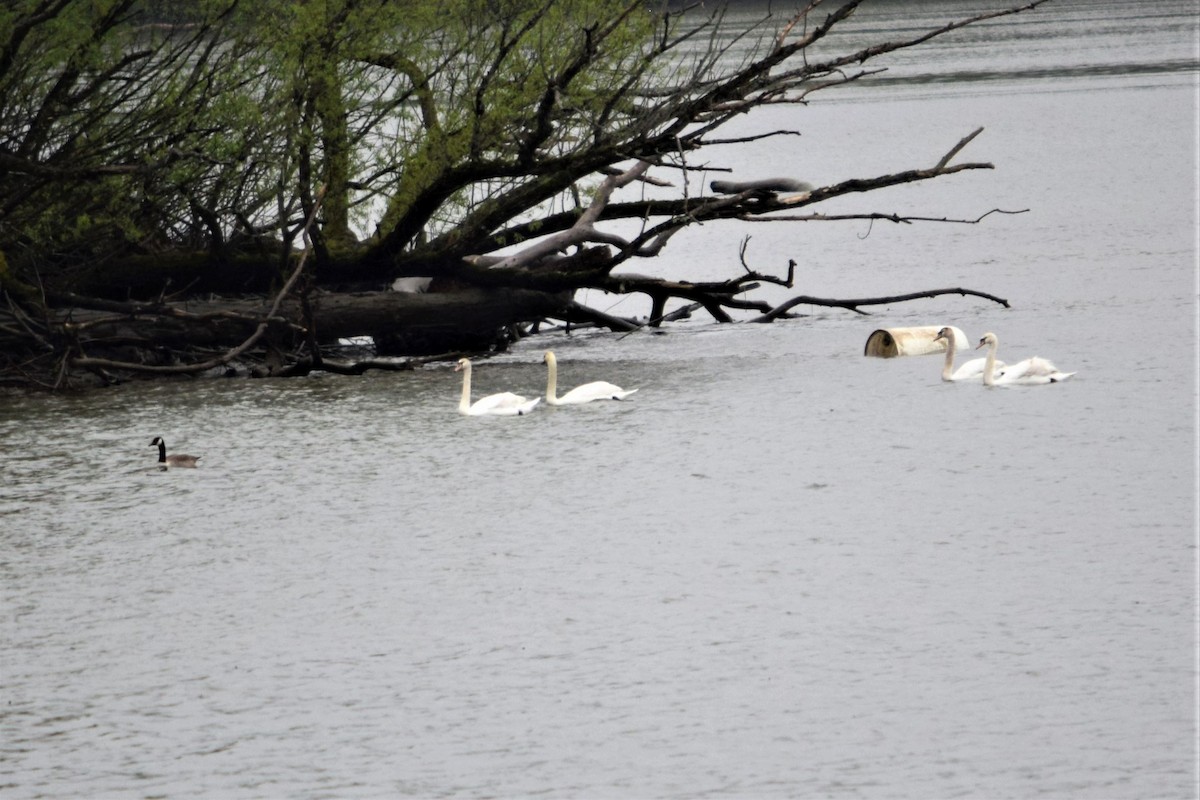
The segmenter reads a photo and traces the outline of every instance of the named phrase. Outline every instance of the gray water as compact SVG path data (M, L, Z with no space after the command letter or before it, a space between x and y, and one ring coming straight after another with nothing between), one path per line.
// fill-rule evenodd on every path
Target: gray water
M904 57L897 77L771 114L802 134L711 157L746 179L780 174L824 182L931 165L975 126L987 129L960 157L997 167L838 202L826 209L973 218L992 208L1030 211L973 224L712 224L675 238L664 257L630 269L676 277L736 276L741 238L756 270L782 272L789 257L800 263L796 289L768 288L762 296L860 297L963 285L1009 298L1012 309L957 295L874 309L869 317L813 306L776 325L715 325L700 314L661 333L540 335L475 368L476 392L541 389L543 349L558 352L562 385L604 379L641 390L626 402L537 411L525 418L462 418L455 410L460 378L444 364L409 373L283 380L133 384L83 395L0 399L0 792L4 797L1179 798L1196 797L1196 354L1195 7L1180 1L1129 20L1130 3L1056 3L1000 28L986 53L956 38ZM1001 358L1040 354L1079 374L1061 385L1004 389L941 383L939 358L863 359L862 346L874 328L945 323L1001 336ZM204 458L196 471L154 469L153 435ZM883 20L861 11L859 29L907 25L908 4L882 3ZM646 313L639 299L591 295L580 299L625 314ZM1027 18L1037 37L1016 39Z

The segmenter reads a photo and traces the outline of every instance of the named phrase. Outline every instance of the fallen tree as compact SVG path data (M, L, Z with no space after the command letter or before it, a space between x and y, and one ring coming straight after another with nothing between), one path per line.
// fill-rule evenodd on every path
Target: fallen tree
M623 263L660 256L674 235L693 225L721 220L789 222L856 220L977 224L984 219L940 219L873 213L826 216L809 209L832 198L994 167L989 163L956 160L981 130L967 134L928 167L813 186L792 176L714 181L700 197L687 193L691 155L715 143L722 125L760 106L806 102L811 93L871 76L863 63L977 22L1034 8L1046 0L951 22L903 41L879 42L815 59L807 50L857 11L854 0L813 21L820 0L783 21L766 16L743 36L770 31L751 56L735 61L714 34L724 15L647 14L637 2L534 3L488 18L470 3L437 7L435 16L388 16L388 3L327 3L331 15L289 32L286 53L256 45L254 24L232 3L161 22L138 0L93 4L59 0L48 10L30 0L0 18L0 120L0 274L0 380L48 387L145 375L197 374L238 364L251 374L297 375L315 369L354 373L371 368L404 368L418 361L330 357L344 340L369 336L377 355L424 358L498 348L547 319L630 331L702 309L720 322L749 311L758 323L784 318L800 303L850 309L952 292L1007 303L986 293L960 288L873 299L824 299L800 295L774 308L748 295L763 282L793 287L795 263L782 278L748 268L725 282L692 282L612 272ZM579 289L649 296L652 310L647 320L618 319L575 302ZM622 200L620 190L640 183L668 187L671 172L682 178L679 198ZM94 39L45 45L62 29L44 23L86 14ZM372 236L353 234L353 209L375 203ZM286 89L278 107L232 103L271 88ZM617 236L604 222L642 220L637 236ZM136 87L166 76L169 90L150 96ZM394 125L397 142L383 145L382 130Z

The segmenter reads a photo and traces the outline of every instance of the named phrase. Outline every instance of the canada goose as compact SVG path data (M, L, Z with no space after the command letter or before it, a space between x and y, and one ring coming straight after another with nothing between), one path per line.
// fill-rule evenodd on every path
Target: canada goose
M167 469L171 467L188 468L193 468L197 467L197 462L200 456L195 456L183 454L177 454L167 455L165 441L160 437L155 437L149 445L153 447L157 445L159 453L158 463L162 469Z

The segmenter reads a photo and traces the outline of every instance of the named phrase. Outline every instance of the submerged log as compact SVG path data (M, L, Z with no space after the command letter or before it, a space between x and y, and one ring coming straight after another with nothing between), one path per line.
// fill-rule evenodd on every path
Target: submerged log
M519 322L533 322L563 313L571 302L573 292L552 293L523 289L496 289L465 288L454 291L414 294L388 292L363 294L316 294L310 298L317 337L323 344L356 336L373 336L379 355L425 355L461 350L487 349L494 343L498 331Z
M424 294L385 292L363 293L311 293L308 297L308 316L299 297L285 301L274 316L268 318L262 300L224 299L154 307L128 306L129 313L115 313L121 304L106 304L104 309L74 310L57 321L64 333L74 339L83 355L75 360L76 366L120 369L123 365L113 362L114 356L136 369L129 353L139 349L160 353L165 349L235 348L248 339L265 320L269 327L268 338L272 346L285 350L312 339L326 346L351 337L372 336L380 355L425 355L463 350L489 349L495 344L498 332L516 323L537 320L562 313L571 303L571 293L550 293L519 289L470 289ZM160 359L154 357L145 367L160 366Z

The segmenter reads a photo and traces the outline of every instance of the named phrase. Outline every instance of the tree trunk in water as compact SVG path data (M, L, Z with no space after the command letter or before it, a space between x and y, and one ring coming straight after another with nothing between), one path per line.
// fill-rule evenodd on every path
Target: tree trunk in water
M571 292L551 293L520 289L471 289L415 295L395 292L309 294L308 301L311 318L305 316L300 298L286 300L270 323L269 340L279 349L290 349L308 340L309 326L319 344L335 344L342 339L365 336L374 338L379 355L426 355L464 350L488 350L496 343L498 332L517 321L534 321L564 313L571 301ZM74 311L66 328L77 337L81 350L89 357L128 359L131 349L164 351L200 348L226 349L235 347L252 335L266 310L260 300L215 300L160 307L160 313L113 314L122 304L113 304L113 308Z
M497 332L518 321L533 321L563 313L571 301L573 292L550 293L520 289L489 289L469 288L456 291L412 294L390 292L361 294L319 294L311 297L313 322L319 342L326 343L354 336L372 336L380 355L425 355L463 350L486 350L495 343Z

